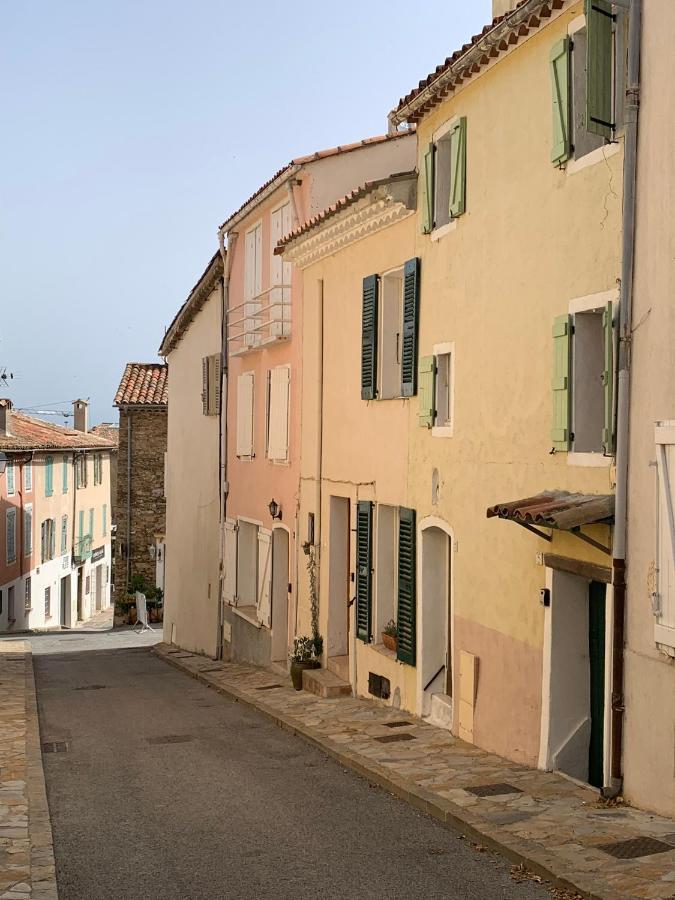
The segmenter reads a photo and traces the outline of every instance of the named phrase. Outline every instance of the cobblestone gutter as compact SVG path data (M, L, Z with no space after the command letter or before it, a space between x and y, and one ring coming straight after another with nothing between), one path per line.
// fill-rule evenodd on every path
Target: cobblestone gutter
M0 820L0 900L58 900L50 819L42 763L32 656L29 643L21 641L0 641Z
M158 656L212 688L260 710L281 727L304 737L344 765L484 847L490 848L563 889L577 891L581 896L601 900L626 900L632 898L675 900L675 821L626 807L604 807L595 793L558 776L512 763L454 738L449 732L429 725L406 713L357 698L321 699L307 692L293 692L287 678L269 670L219 662L161 643L153 649ZM642 853L632 858L618 858L609 851L621 854Z

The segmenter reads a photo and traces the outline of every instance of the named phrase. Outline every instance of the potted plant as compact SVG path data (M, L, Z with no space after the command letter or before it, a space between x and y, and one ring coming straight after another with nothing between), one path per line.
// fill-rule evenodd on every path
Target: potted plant
M386 648L394 652L397 652L397 626L394 620L392 618L385 626L381 634L382 642Z
M301 636L294 640L293 648L289 655L291 680L296 691L302 690L302 674L305 669L313 669L320 668L320 661L317 657L316 650L316 642L315 638L307 636Z

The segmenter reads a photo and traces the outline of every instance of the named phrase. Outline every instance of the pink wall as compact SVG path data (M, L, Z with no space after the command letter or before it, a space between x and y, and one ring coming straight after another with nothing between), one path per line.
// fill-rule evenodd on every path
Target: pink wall
M33 490L26 492L23 486L23 464L16 462L15 467L15 493L11 496L7 495L7 472L0 477L0 587L10 583L22 575L30 572L35 560L37 565L35 538L36 507ZM24 538L23 531L23 506L27 503L33 503L33 554L28 556L23 555ZM12 507L16 509L15 541L16 545L16 561L8 565L6 562L7 550L6 511ZM37 462L33 460L33 486L35 482L35 469ZM23 610L23 596L20 600L20 609ZM19 597L15 601L19 610ZM2 601L6 604L6 598Z

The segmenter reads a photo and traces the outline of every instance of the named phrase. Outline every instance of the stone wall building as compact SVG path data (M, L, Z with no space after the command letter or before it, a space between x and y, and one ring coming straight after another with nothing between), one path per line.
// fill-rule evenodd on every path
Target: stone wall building
M119 460L117 478L115 580L116 599L126 593L142 579L146 587L164 587L164 545L165 523L164 468L167 445L167 366L163 364L128 363L113 403L119 410Z

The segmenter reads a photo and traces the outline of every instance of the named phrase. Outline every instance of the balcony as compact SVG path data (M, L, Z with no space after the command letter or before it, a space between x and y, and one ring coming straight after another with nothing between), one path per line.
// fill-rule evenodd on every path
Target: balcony
M92 552L92 536L88 535L84 535L75 541L75 544L73 554L73 561L75 565L82 565L86 560L91 558Z
M231 356L240 355L289 338L291 333L291 285L275 285L252 298L236 306L230 308L228 312L228 351Z

